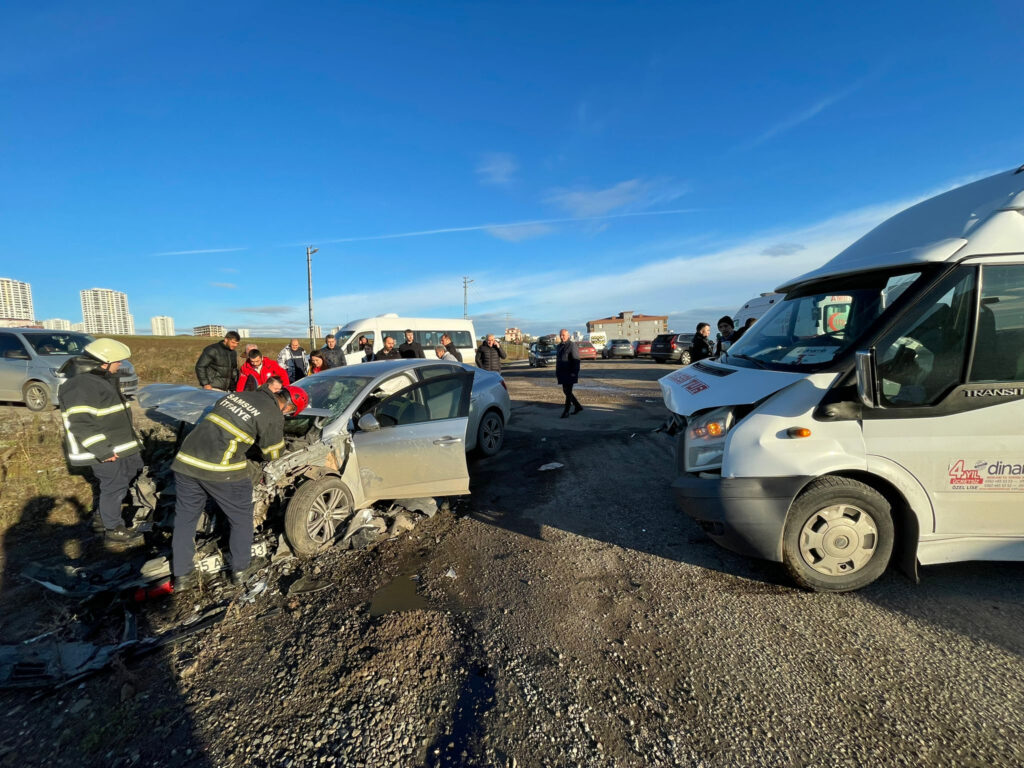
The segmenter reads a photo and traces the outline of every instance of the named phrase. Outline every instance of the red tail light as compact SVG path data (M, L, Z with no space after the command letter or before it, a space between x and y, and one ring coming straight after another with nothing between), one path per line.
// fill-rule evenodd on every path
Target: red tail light
M670 345L670 346L672 350L676 349L676 344L675 340L673 340Z

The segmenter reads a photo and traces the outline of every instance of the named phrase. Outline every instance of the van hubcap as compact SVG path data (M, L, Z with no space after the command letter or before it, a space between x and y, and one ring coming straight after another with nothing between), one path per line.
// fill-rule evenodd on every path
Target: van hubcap
M877 526L871 515L855 505L842 503L823 508L811 516L800 531L799 550L805 562L814 570L822 574L831 576L848 574L863 568L874 556L878 538Z

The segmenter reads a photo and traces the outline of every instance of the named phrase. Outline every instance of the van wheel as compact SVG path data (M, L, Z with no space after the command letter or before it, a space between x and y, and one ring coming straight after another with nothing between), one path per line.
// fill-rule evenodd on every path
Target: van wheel
M848 478L831 476L818 479L796 498L788 514L783 534L783 561L788 572L796 583L809 590L839 592L855 590L870 584L886 571L893 550L894 532L890 503L874 489L860 482Z
M476 450L480 456L489 457L496 455L500 450L503 444L504 432L504 426L502 417L497 411L491 410L484 414L479 425L476 444Z
M316 480L311 480L300 486L289 502L285 514L285 533L290 546L298 556L311 557L330 544L354 512L354 502L351 493L343 481L335 476L327 476Z
M36 412L41 411L48 407L50 403L49 391L45 385L39 382L27 382L23 388L23 399L28 410Z

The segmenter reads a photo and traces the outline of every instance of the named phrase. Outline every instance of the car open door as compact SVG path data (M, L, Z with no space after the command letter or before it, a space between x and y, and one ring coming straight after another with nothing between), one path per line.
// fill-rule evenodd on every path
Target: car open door
M466 462L466 434L473 373L454 365L450 374L419 381L377 402L370 402L358 410L356 429L352 436L363 494L368 500L468 494L469 490L468 468Z

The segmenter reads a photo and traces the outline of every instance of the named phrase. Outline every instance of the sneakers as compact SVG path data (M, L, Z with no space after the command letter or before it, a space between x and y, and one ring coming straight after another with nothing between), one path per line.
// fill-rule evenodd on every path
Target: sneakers
M113 529L105 529L104 538L107 542L136 544L143 542L143 534L139 531L128 529L122 524Z

